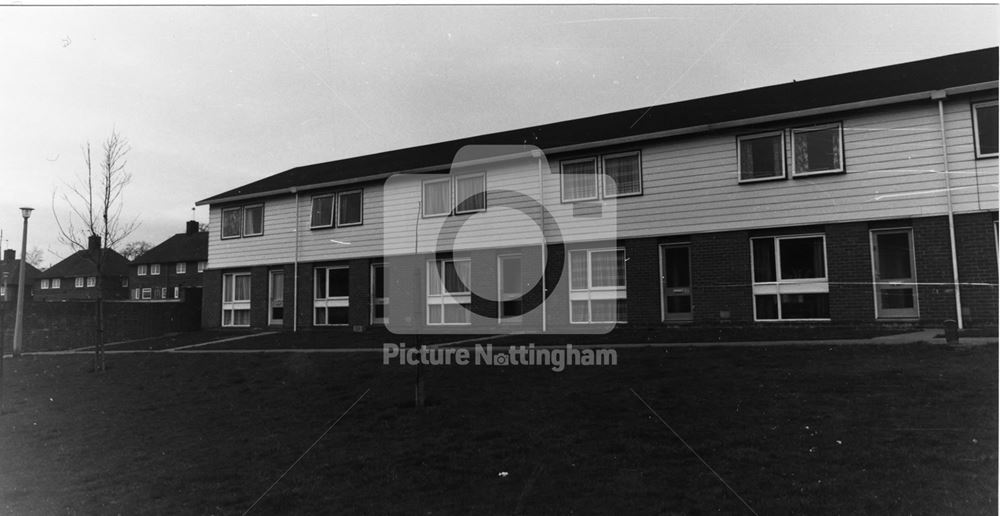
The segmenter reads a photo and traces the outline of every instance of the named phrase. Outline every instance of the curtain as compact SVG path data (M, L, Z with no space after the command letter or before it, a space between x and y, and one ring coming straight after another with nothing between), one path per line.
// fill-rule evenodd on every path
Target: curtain
M571 281L571 289L578 290L583 290L588 288L587 276L588 272L587 267L587 251L572 251L570 255Z
M424 214L440 214L450 212L450 200L449 189L450 181L442 181L438 182L432 182L424 183Z
M328 196L316 197L312 199L312 209L311 226L316 227L325 226L329 226L333 224L332 218L334 201L332 195Z
M362 192L352 192L339 195L339 224L356 224L362 222Z
M595 161L585 161L576 163L563 163L562 168L563 196L566 200L574 200L579 199L592 198L597 196Z
M641 175L638 155L625 156L606 158L604 162L604 168L606 177L605 184L605 194L610 196L637 193L641 192Z
M468 211L481 210L486 208L484 185L485 176L477 176L456 179L456 200L458 204L457 210L463 212Z
M624 251L600 251L591 253L591 285L594 287L620 287L625 285L624 262Z

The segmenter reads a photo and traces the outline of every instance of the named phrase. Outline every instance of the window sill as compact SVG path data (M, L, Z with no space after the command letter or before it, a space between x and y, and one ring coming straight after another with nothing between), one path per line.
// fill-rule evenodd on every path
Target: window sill
M782 176L777 176L761 178L747 179L739 179L738 182L740 184L745 184L766 182L773 181L783 180L787 179L787 175L780 175Z
M793 173L793 178L811 177L816 176L828 175L845 174L845 168L841 168L839 169L827 170L811 172L799 173Z

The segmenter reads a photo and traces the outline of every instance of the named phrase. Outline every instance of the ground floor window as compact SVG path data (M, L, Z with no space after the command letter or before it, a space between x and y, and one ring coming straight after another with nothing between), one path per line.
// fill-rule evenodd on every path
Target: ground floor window
M570 285L570 323L627 322L625 249L599 249L597 250L574 250L569 253Z
M251 282L249 273L228 273L223 275L223 310L222 325L230 327L246 327L250 325L250 300ZM144 300L146 293L147 289L143 289Z
M826 262L825 239L823 235L751 238L754 306L755 320L820 320L829 319L829 291Z
M509 322L513 323L522 322L523 304L522 299L524 291L522 268L522 259L520 255L500 255L498 259L498 314L501 322Z
M315 269L314 308L314 324L318 326L335 325L347 325L349 308L349 267L345 266L323 267Z
M434 260L427 262L427 325L470 324L471 292L471 259L448 259Z
M371 265L371 290L372 294L371 313L371 320L372 324L386 324L387 318L386 312L389 302L389 298L385 289L385 266L381 263Z
M152 289L150 288L142 288L141 291L141 299L145 300L149 300L152 299Z

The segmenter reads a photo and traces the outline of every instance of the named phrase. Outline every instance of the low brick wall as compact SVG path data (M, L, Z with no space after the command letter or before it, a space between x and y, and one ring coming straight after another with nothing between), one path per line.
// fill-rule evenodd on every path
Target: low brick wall
M188 295L184 300L155 302L145 301L105 301L105 342L112 342L153 337L173 332L191 331L199 329L201 324L201 295ZM22 351L37 351L72 348L93 345L97 337L96 301L68 301L64 302L26 302L24 315L25 331ZM9 351L12 343L16 304L12 302L0 304L4 349Z

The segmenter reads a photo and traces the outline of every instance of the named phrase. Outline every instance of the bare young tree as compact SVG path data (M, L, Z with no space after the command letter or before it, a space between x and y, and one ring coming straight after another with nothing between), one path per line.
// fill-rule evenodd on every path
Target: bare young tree
M95 358L94 369L102 373L105 369L104 348L104 276L107 253L139 228L137 219L126 219L122 216L125 190L131 180L131 174L125 170L127 156L131 149L127 140L114 129L111 134L102 144L95 169L90 141L82 146L85 169L83 175L78 175L75 182L66 184L66 190L59 195L60 203L67 212L62 219L56 207L57 194L53 193L53 212L59 231L59 241L75 250L88 250L91 237L100 237L100 248L95 252L86 252L87 257L96 265L97 281Z
M45 270L42 264L44 260L44 252L40 247L35 246L29 251L25 257L25 261L29 264L41 270Z

